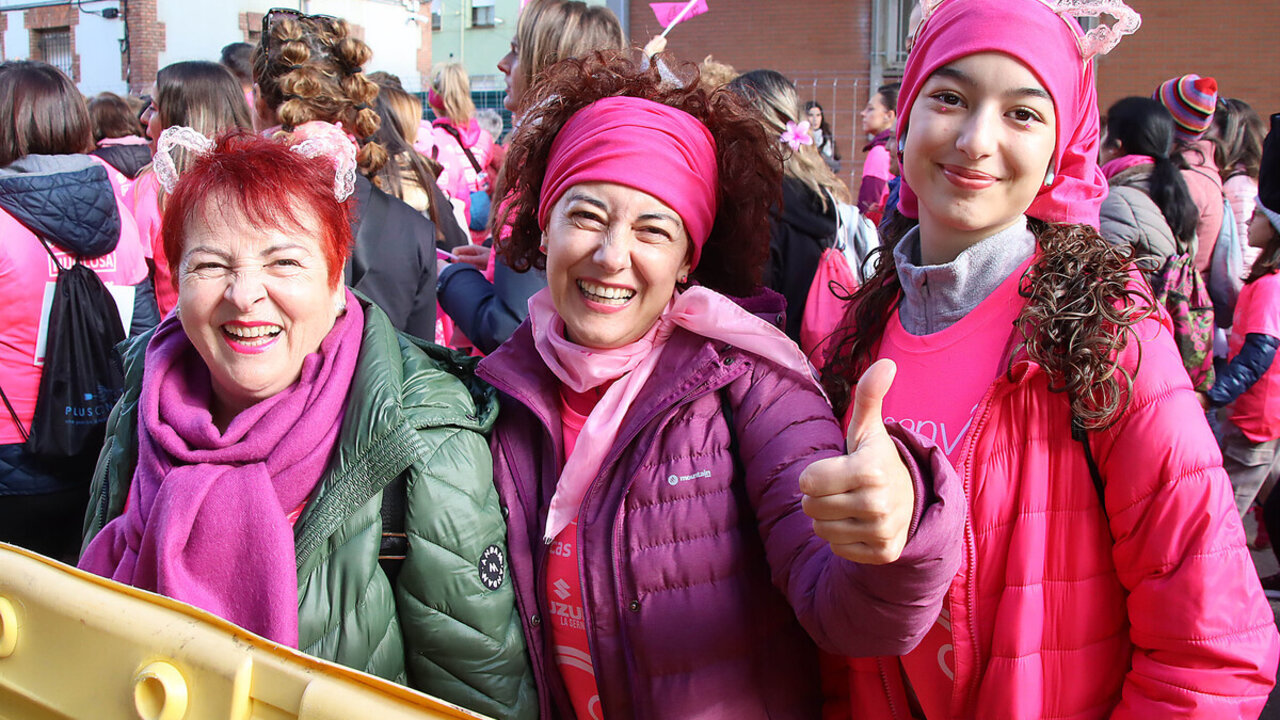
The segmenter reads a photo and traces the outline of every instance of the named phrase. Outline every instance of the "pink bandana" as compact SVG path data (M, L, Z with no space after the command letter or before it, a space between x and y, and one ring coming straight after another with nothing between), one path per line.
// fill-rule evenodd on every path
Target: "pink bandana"
M577 345L565 338L565 325L555 309L548 289L543 289L529 300L530 320L536 349L553 374L569 389L580 394L615 380L590 413L578 437L591 440L578 442L566 460L550 505L544 539L549 544L577 515L582 500L615 441L626 413L658 364L664 345L677 326L709 339L721 341L775 363L810 380L819 388L808 360L794 342L774 326L748 312L726 297L704 287L693 287L675 296L645 336L622 349L598 350Z
M655 102L631 97L611 97L596 101L574 114L557 135L551 149L537 213L540 227L546 229L551 209L569 187L586 182L612 182L646 192L675 210L686 226L693 248L692 264L695 268L716 216L718 193L718 174L715 142L706 126L686 112Z
M1053 223L1082 223L1098 227L1100 206L1108 187L1097 165L1099 125L1093 63L1082 60L1078 27L1037 0L944 0L920 28L905 69L897 109L899 142L906 136L911 109L923 84L936 70L956 60L977 53L997 51L1021 61L1034 73L1054 100L1057 144L1050 164L1055 176L1051 186L1042 188L1025 215ZM917 217L917 197L904 178L900 190L899 212L909 217Z

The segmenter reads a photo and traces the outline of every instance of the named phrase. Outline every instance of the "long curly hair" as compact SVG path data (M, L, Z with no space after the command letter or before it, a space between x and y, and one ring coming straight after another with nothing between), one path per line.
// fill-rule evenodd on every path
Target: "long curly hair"
M267 17L268 27L255 51L253 60L254 74L261 95L268 107L275 111L285 132L309 121L339 123L357 138L359 145L358 164L363 174L371 179L388 160L387 151L373 138L381 123L374 106L379 87L363 73L363 66L373 57L369 45L351 35L346 20L324 16L312 16L281 12Z
M545 267L545 257L539 250L541 234L536 212L552 145L559 131L576 112L599 99L618 96L642 98L682 110L705 124L715 141L719 176L718 211L692 280L721 293L743 296L758 288L769 249L769 209L781 199L782 155L745 102L731 91L719 90L709 94L700 88L697 67L691 64L670 65L667 56L657 55L651 63L636 62L623 53L601 51L585 57L562 61L548 69L534 88L535 94L509 146L496 196L506 198L498 209L498 227L509 226L512 234L498 246L498 252L516 271Z
M1132 281L1133 248L1108 244L1092 226L1077 224L1049 224L1032 218L1028 224L1037 239L1038 256L1020 280L1019 293L1027 301L1013 325L1019 340L1005 371L1011 373L1015 359L1022 357L1040 364L1049 377L1049 390L1067 394L1074 416L1090 431L1110 427L1127 408L1133 385L1132 373L1120 364L1120 355L1134 335L1133 326L1153 313L1154 304L1144 285ZM863 284L853 296L822 371L822 381L839 416L848 408L856 381L875 358L873 353L902 294L891 246L877 249L875 274Z

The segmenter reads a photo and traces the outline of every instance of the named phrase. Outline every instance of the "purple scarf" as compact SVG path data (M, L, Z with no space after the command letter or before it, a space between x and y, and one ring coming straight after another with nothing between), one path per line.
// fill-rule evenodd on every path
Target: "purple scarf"
M138 463L123 514L107 524L86 549L80 568L200 607L264 637L296 648L298 641L297 586L294 537L288 514L309 498L330 461L338 436L363 334L364 316L357 299L347 290L347 308L315 352L304 358L299 379L287 389L242 411L222 434L212 422L210 372L173 315L161 323L147 347L139 408Z

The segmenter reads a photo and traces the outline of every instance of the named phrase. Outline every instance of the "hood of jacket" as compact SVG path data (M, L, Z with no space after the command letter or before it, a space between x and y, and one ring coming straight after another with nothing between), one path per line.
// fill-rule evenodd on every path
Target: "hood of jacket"
M458 132L462 142L468 148L474 147L479 142L481 135L481 128L478 123L474 118L465 126L461 126L446 117L441 117L432 122L434 127L451 127Z
M121 222L114 191L105 168L86 155L28 155L0 169L0 207L32 231L76 256L97 257L112 252L120 240Z

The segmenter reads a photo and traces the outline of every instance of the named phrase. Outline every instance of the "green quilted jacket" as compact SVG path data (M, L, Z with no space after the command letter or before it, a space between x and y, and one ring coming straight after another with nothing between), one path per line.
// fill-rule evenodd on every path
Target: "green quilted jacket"
M473 376L474 360L396 332L383 312L363 300L366 326L336 454L295 526L301 651L407 685L497 719L536 717L537 701L506 559L506 528L492 480L492 462L486 438L499 409L494 390ZM85 546L107 522L122 512L137 460L137 414L148 332L123 346L127 390L109 417L106 442L96 467L85 528ZM405 559L393 583L378 562L382 533L384 492L392 506L402 497L407 546Z

